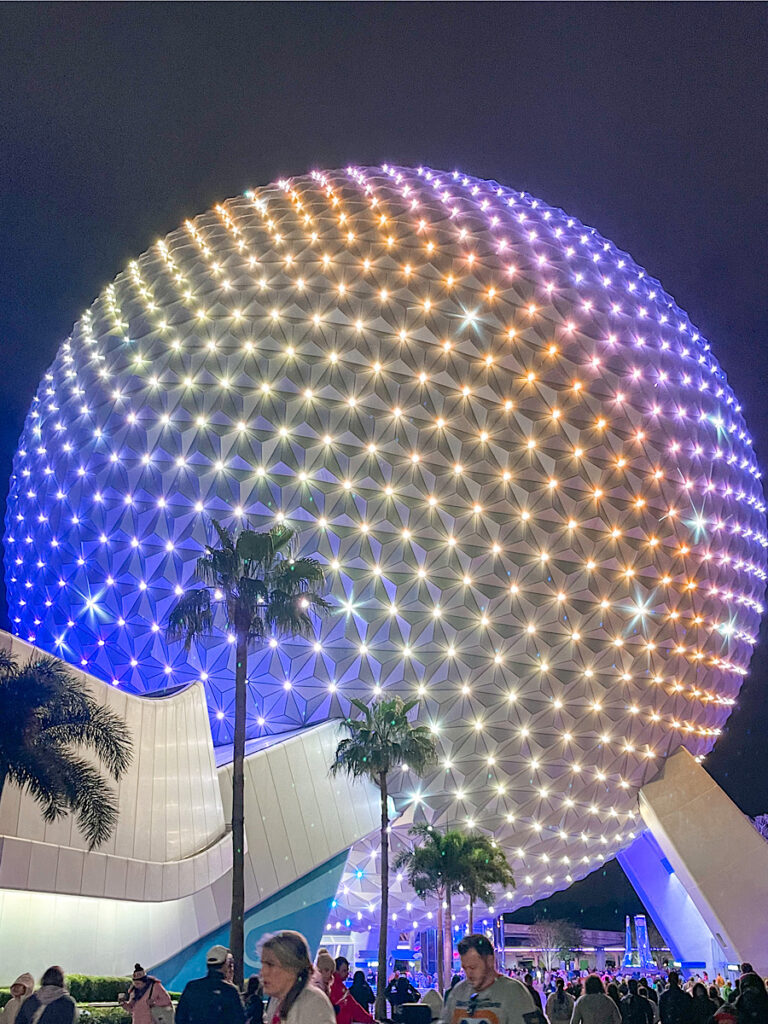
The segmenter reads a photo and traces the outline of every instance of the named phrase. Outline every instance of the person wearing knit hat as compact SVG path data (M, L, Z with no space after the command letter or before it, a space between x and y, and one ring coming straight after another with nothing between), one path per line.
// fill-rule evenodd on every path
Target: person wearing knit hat
M11 998L0 1012L0 1024L14 1024L17 1015L23 1003L32 993L34 989L34 977L29 973L23 973L14 981L10 987Z
M136 963L132 975L132 983L129 990L127 999L120 1000L121 1006L132 1015L133 1024L155 1024L162 1017L170 1024L173 1020L172 1002L170 996L158 979L148 974L141 964Z

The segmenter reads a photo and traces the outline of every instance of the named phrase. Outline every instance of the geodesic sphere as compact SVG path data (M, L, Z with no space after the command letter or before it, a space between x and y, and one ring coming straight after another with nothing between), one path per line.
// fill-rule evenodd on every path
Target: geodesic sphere
M672 299L625 254L587 227L528 195L461 174L388 167L314 173L248 192L187 223L128 266L79 321L38 389L16 456L7 513L6 572L11 618L19 635L132 692L149 693L202 678L206 683L215 743L229 742L232 733L234 651L224 631L187 654L163 640L169 609L194 580L195 559L212 536L211 519L262 530L284 518L299 531L300 553L317 555L327 566L334 611L318 629L317 642L276 640L250 658L249 736L288 731L346 713L349 698L399 694L421 698L419 715L440 737L441 765L420 782L405 772L393 784L401 804L412 797L437 824L465 822L490 830L509 849L522 894L540 895L586 872L632 839L636 789L681 742L698 755L708 751L739 690L757 633L765 575L765 514L758 470L740 409L709 346ZM366 902L365 882L350 881L345 899Z

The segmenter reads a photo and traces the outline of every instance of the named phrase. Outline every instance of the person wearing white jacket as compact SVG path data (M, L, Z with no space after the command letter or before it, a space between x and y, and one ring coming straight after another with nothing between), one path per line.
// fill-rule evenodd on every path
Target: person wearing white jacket
M293 931L281 931L263 941L261 949L261 978L264 991L270 998L265 1018L267 1024L336 1024L336 1015L328 996L319 988L310 984L313 968L306 940L300 933Z
M22 1004L34 992L34 980L31 974L25 973L17 978L10 987L11 998L0 1012L0 1024L13 1024L20 1009Z

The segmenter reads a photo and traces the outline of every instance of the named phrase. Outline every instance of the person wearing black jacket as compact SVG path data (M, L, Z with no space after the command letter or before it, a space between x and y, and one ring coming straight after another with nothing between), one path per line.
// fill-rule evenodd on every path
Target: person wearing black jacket
M365 976L363 970L357 970L354 975L350 993L357 1003L369 1010L371 1005L375 1002L375 995L369 983L365 980Z
M538 1010L543 1012L543 1009L541 997L538 991L533 984L533 977L529 972L524 975L523 981L525 986L528 990Z
M77 1009L75 1001L69 994L65 986L64 972L60 966L52 966L46 970L41 979L40 988L31 995L22 1003L16 1018L16 1024L32 1024L33 1020L38 1024L74 1024L77 1017Z
M660 995L659 1006L661 1024L691 1024L693 1017L693 1001L691 996L680 988L679 975L676 971L670 971L668 979L668 988Z
M392 1008L392 1015L394 1020L398 1020L401 1014L400 1007L406 1003L416 1002L420 999L420 994L410 982L406 976L401 975L390 982L385 992L386 999L389 1001Z
M240 996L235 986L225 977L231 958L231 953L225 946L215 945L208 952L206 960L208 971L206 977L189 981L183 991L177 1007L175 1019L177 1024L244 1024L244 1012Z
M654 1016L650 1002L645 998L639 995L639 987L637 979L631 978L628 983L628 994L622 997L619 1008L622 1016L623 1024L653 1024Z

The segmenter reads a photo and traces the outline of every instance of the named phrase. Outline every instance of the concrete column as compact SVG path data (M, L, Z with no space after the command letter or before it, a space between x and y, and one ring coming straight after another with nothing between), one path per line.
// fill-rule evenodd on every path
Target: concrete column
M659 774L641 789L638 798L639 810L663 857L654 867L649 853L646 868L633 866L629 850L620 856L644 900L681 961L733 963L749 960L761 975L768 974L768 845L745 816L686 749L681 747L665 761ZM715 941L715 950L703 934L704 928Z

